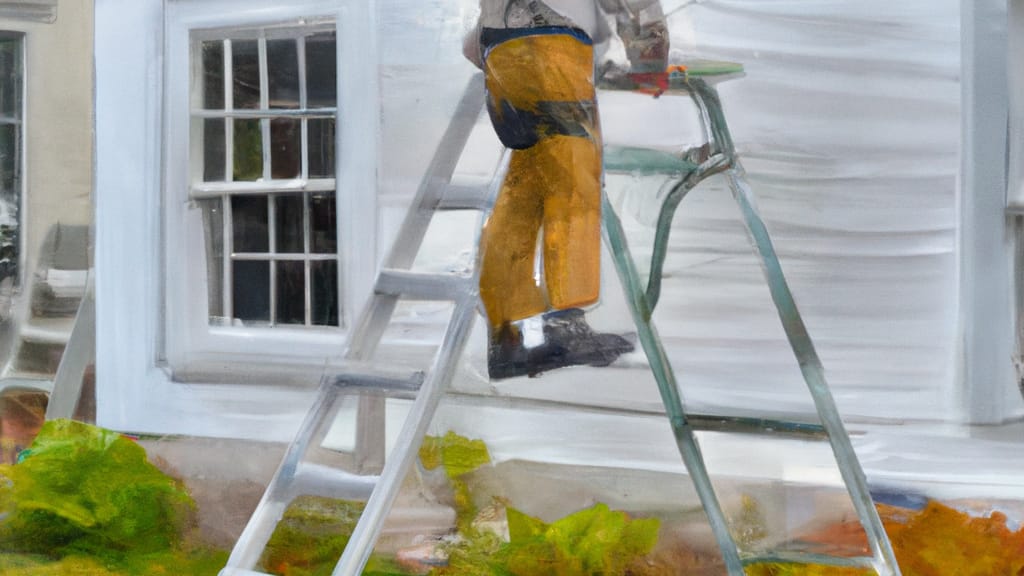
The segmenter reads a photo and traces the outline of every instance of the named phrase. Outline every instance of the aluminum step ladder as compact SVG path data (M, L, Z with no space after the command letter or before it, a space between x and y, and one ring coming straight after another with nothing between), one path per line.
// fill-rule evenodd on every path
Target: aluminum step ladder
M696 61L682 74L672 74L666 94L688 95L697 107L705 144L677 155L642 149L606 149L605 170L609 172L640 173L675 173L674 184L663 200L658 218L647 284L643 285L629 249L622 224L605 194L602 201L603 227L642 345L657 383L679 450L704 507L730 576L742 576L746 565L767 562L799 563L874 569L879 576L898 576L900 572L893 550L870 495L867 483L824 376L824 369L797 308L733 144L719 98L711 82L742 75L742 68L725 63ZM660 295L661 275L674 213L682 199L701 181L718 174L723 174L739 207L747 231L759 255L769 291L822 423L821 427L793 422L765 422L761 432L780 430L827 437L846 488L868 540L871 556L848 557L803 553L740 554L708 475L695 432L701 429L687 412L672 368L651 317ZM609 89L636 90L627 78ZM730 426L736 432L757 433L757 428Z
M436 151L376 281L373 294L354 325L344 357L346 365L339 376L324 376L313 404L254 513L235 546L220 576L260 575L256 568L264 549L292 497L302 494L366 501L365 508L333 575L357 576L362 572L402 483L418 455L420 445L443 394L450 383L475 320L478 301L478 276L414 273L411 268L433 217L440 210L478 210L483 216L492 204L503 177L509 154L505 154L483 195L479 188L452 184L453 173L485 105L482 75L472 78ZM455 305L447 330L428 371L397 375L374 365L371 359L400 300L450 301ZM339 397L347 392L359 393L352 473L306 461L307 451L321 442L337 414ZM384 411L386 398L400 398L414 401L391 453L385 460Z
M679 182L665 200L659 221L652 272L646 287L642 285L620 222L604 195L603 226L642 344L658 385L679 451L701 499L730 576L743 576L745 565L768 561L873 567L880 576L899 575L893 552L873 505L865 479L823 377L822 368L793 301L733 149L715 91L699 78L676 79L672 91L689 93L700 108L708 145L680 156L653 158L648 150L606 150L606 169L629 171L657 166L679 175ZM332 575L355 576L361 574L398 492L416 457L426 431L463 352L477 310L477 277L423 275L410 270L434 213L445 208L486 210L493 202L508 163L507 152L486 191L452 185L453 172L484 105L483 76L477 75L469 84L444 135L379 276L371 299L356 323L345 355L351 366L339 376L324 376L315 401L220 576L263 575L254 568L290 500L300 493L366 501L365 509ZM686 193L706 177L725 173L763 260L771 293L825 426L765 419L706 416L687 413L667 356L650 318L660 290L660 273L673 212ZM742 555L737 548L712 485L694 433L699 430L758 433L769 429L778 434L807 438L828 438L872 549L872 557L850 558L805 554ZM456 305L447 331L428 372L408 375L387 374L369 362L399 299L450 300ZM356 474L305 461L308 449L320 443L333 421L339 396L348 391L360 391L353 462ZM389 457L384 459L384 400L389 397L414 401Z

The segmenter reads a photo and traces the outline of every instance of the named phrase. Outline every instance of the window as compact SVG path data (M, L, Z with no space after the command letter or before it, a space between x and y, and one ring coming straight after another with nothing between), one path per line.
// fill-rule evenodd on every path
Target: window
M355 0L307 0L281 4L270 0L174 0L150 5L153 11L162 10L165 34L162 61L159 134L146 140L163 144L141 165L147 174L159 173L159 203L139 207L158 224L160 233L149 253L157 258L146 277L159 301L153 324L158 330L152 345L158 365L175 381L198 383L316 383L325 361L342 353L351 316L371 291L376 264L377 70L368 29L369 10Z
M22 53L23 35L19 33L0 32L0 283L9 278L17 284L20 247L19 218L22 194L22 161L24 136L23 125L23 57Z
M336 71L336 37L333 24L264 27L256 29L193 33L193 87L192 136L194 143L192 199L201 204L206 232L209 316L212 322L264 326L340 326L340 310L335 189Z

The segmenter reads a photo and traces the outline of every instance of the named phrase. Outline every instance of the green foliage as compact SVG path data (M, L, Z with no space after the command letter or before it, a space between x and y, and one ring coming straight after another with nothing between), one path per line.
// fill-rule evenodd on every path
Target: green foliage
M81 574L87 576L185 574L216 574L226 561L227 553L188 543L196 506L182 485L149 463L143 449L134 442L114 432L67 420L57 420L46 423L19 463L13 466L0 466L0 475L9 480L0 492L0 508L6 515L0 524L0 573L16 575Z
M428 471L443 465L447 476L451 479L455 479L464 474L490 463L491 459L486 445L482 440L463 437L450 430L442 437L429 436L425 438L419 452L421 462Z
M466 534L472 531L472 523L478 511L474 503L468 486L461 477L491 462L490 455L485 443L478 439L469 439L449 430L443 437L429 436L425 438L419 452L421 463L428 470L433 470L442 465L453 489L456 512L456 522L459 530Z
M610 510L606 504L598 504L549 524L511 508L506 508L509 524L510 542L502 542L492 533L480 533L451 548L449 566L435 571L436 576L566 576L625 575L629 566L650 552L656 544L660 523L657 519L632 519L624 512Z
M488 531L476 531L473 535L462 540L447 546L448 560L448 565L431 571L430 576L507 576L508 572L501 569L495 562L495 557L507 544L498 535Z
M536 519L518 523L517 533L521 537L513 539L500 556L505 559L510 573L517 576L548 574L567 576L602 574L624 574L627 566L640 557L649 553L656 543L660 522L656 519L631 519L625 512L610 510L606 504L599 504L561 519L541 529L543 523Z
M282 576L329 576L343 552L365 506L363 502L341 500L312 496L299 496L290 503L266 547L260 563L263 570ZM403 576L407 574L387 560L372 555L362 576Z
M265 550L260 563L265 569L288 576L329 574L343 551L364 507L364 503L301 495L290 504L276 528Z
M20 464L0 468L0 473L12 482L0 495L3 509L12 513L0 526L0 548L11 551L61 556L76 553L116 558L131 553L151 553L170 549L177 543L194 510L194 504L182 486L149 463L142 447L116 433L69 420L57 420L46 423Z
M448 546L449 566L435 569L431 574L438 576L566 576L618 575L626 573L626 567L651 551L656 543L660 522L656 519L633 520L624 512L611 510L603 503L575 513L550 524L525 514L509 506L505 506L510 538L508 543L492 532L477 529L472 523L478 513L463 475L491 462L486 445L480 440L471 440L449 431L444 437L427 437L420 451L420 459L425 469L432 470L443 466L455 493L457 523L462 540Z
M513 542L521 542L534 537L543 535L548 526L541 520L525 514L514 508L507 507L506 510L510 539Z
M234 150L233 167L234 179L238 181L252 181L261 178L263 173L263 150L261 126L259 120L234 120Z

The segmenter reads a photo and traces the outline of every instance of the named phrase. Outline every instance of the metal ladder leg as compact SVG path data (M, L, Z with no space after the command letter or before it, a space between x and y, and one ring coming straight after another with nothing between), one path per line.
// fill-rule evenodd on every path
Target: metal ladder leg
M444 392L454 375L457 359L462 356L475 316L475 292L464 297L457 305L448 331L437 354L435 365L420 389L404 425L399 434L393 454L389 457L376 487L371 495L342 555L333 572L332 576L359 576L368 561L387 515L412 464L417 455L417 451Z
M744 569L734 539L729 531L727 522L716 495L693 430L688 422L682 398L679 392L674 373L651 319L651 310L629 250L621 222L609 203L606 195L602 193L602 218L606 241L609 245L623 286L640 340L658 385L678 449L706 513L730 576L744 576Z
M263 552L288 504L285 497L297 471L300 462L325 422L329 421L329 416L333 413L338 395L338 389L325 377L320 385L315 401L307 414L295 438L288 448L278 469L232 551L222 575L238 573L231 571L246 570L257 565Z
M824 376L824 370L786 281L769 235L755 204L753 194L743 175L741 166L736 160L733 167L725 173L728 183L739 206L747 229L762 260L764 273L773 299L787 336L828 437L839 468L868 539L875 561L876 572L883 576L898 576L900 572L894 553L871 497L865 476L854 451Z
M452 120L442 137L401 226L391 249L382 264L382 275L394 270L405 271L412 266L435 212L440 208L454 172L467 142L484 106L483 74L476 74L470 80L453 114ZM347 360L367 360L372 356L397 305L399 295L389 295L376 291L356 323L345 354ZM366 472L379 472L384 463L383 398L367 398L361 401L357 414L358 427L356 449L357 468Z
M477 296L476 279L447 274L422 274L410 270L435 212L447 209L484 209L497 191L508 155L497 168L489 187L480 187L481 193L470 196L462 188L450 199L452 174L483 108L483 77L478 74L470 81L426 173L400 229L395 246L384 261L370 299L353 328L344 357L346 363L341 376L323 379L318 396L253 516L220 576L251 576L263 574L253 570L291 498L310 485L318 494L365 500L366 505L333 574L355 576L362 572L443 394L451 380L464 349L475 317ZM382 373L371 360L400 298L453 301L454 310L443 340L427 372L414 374L410 379L396 378ZM341 385L373 392L358 399L354 461L358 475L302 461L309 447L319 442L334 418ZM413 399L412 407L399 434L394 450L384 457L385 390ZM379 477L372 474L381 469Z

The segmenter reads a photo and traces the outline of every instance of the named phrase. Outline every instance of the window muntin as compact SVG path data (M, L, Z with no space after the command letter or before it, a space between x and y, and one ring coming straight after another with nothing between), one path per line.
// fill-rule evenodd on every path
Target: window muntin
M332 22L301 25L194 32L192 36L193 65L192 110L193 156L191 196L202 207L207 249L208 302L210 323L267 326L338 326L342 325L335 178L335 134L337 119L336 70L336 36Z
M23 34L0 31L0 282L8 278L17 284L19 275L18 267L20 250L20 208L22 200L22 163L24 138L23 115Z

